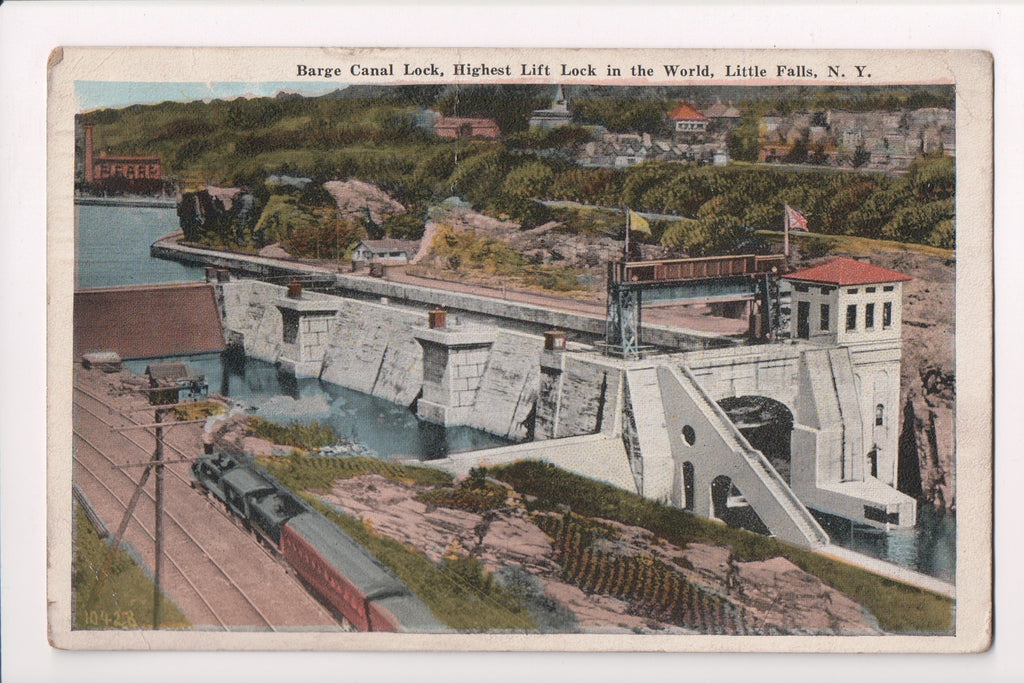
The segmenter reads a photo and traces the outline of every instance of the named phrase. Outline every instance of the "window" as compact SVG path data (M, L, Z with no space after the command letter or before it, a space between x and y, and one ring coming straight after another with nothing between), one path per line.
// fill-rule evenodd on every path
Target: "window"
M807 285L804 285L798 284L794 286L795 291L799 292L804 293L808 292L809 289Z
M880 403L876 405L875 412L875 426L883 426L884 422L884 405Z
M847 305L846 324L846 331L852 331L856 329L857 305Z
M847 292L849 294L857 294L859 290L856 288L851 288L853 289L848 289Z
M887 329L891 327L892 321L892 302L885 302L883 305L882 321L882 325L883 329Z
M820 304L820 330L829 330L830 314L830 306L827 304Z
M893 285L883 286L883 292L890 292L894 290L894 286Z
M875 293L876 289L875 287L867 287L865 291L867 292L865 293Z
M874 310L875 304L871 303L865 305L865 328L870 329L874 327Z

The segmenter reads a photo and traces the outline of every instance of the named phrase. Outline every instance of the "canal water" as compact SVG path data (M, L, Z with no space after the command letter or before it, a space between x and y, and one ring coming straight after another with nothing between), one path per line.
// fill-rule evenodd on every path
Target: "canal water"
M445 429L418 421L408 408L311 378L298 380L279 373L274 365L248 358L241 362L215 354L181 358L208 378L210 390L246 403L260 416L279 421L317 421L330 425L341 437L359 444L381 457L404 457L423 460L441 457L449 453L492 447L509 443L495 436L468 428ZM85 288L203 280L204 269L149 257L149 247L157 238L179 229L175 209L95 205L76 205L76 287ZM955 576L956 521L954 516L939 514L922 504L918 512L918 524L915 529L881 532L860 527L852 528L846 520L822 516L818 518L834 543L953 583ZM150 361L131 361L127 365L133 372L142 373Z
M203 373L211 391L230 397L246 405L256 416L284 424L315 421L331 427L340 437L365 449L365 455L423 460L440 458L452 453L507 445L510 441L466 426L445 428L418 420L409 408L359 392L311 378L298 379L280 372L274 364L231 354L204 354L159 360L183 360L195 372ZM142 375L151 360L135 360L125 362L131 372Z
M76 232L76 289L202 280L205 275L203 268L183 265L179 263L150 257L149 246L159 238L179 229L175 208L151 208L120 205L84 205L76 204L74 208Z

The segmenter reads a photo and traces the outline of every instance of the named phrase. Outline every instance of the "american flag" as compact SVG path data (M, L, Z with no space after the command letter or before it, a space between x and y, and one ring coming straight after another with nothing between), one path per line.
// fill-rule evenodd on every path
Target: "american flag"
M798 211L786 203L785 208L785 216L786 228L789 230L804 231L808 231L806 218Z

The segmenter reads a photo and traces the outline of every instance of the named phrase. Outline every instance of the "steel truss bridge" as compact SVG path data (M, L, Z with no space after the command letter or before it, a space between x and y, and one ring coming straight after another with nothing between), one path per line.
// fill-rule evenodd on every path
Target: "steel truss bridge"
M780 316L777 277L785 266L785 256L736 255L715 257L635 262L613 262L608 264L608 289L605 348L609 354L629 358L638 358L644 348L641 338L642 305L662 305L678 303L703 303L737 301L755 301L758 308L753 315L752 332L756 338L771 338L778 328Z

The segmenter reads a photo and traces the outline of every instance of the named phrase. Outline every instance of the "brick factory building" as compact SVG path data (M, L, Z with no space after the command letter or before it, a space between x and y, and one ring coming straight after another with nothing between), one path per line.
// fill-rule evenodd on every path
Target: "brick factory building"
M93 124L84 124L85 145L82 169L85 185L90 188L117 193L154 193L162 190L161 160L156 156L109 156L104 153L94 154L93 143Z

